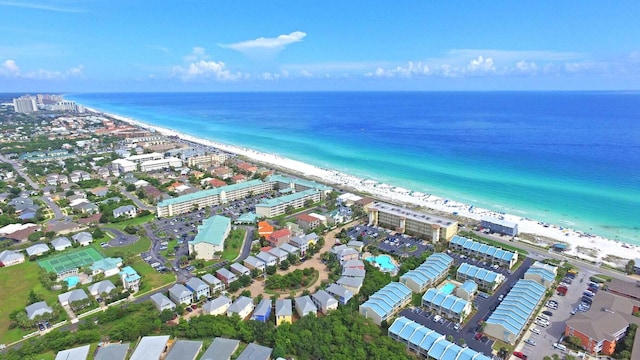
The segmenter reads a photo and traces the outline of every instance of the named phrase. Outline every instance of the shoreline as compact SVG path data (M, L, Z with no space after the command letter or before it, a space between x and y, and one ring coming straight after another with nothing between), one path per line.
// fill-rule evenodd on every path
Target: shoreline
M531 234L534 239L538 236L543 237L539 241L544 243L544 238L568 244L568 249L565 254L599 264L603 262L616 267L625 267L621 264L603 260L608 257L616 257L630 260L640 257L640 247L635 245L614 240L568 228L510 214L480 208L433 195L418 192L369 179L361 178L335 170L322 168L296 160L239 146L223 144L218 142L186 134L173 129L146 123L139 120L85 106L87 111L107 116L131 125L157 132L166 136L174 136L187 141L219 149L223 151L246 157L251 160L283 169L288 172L312 179L333 186L360 193L368 194L374 198L440 212L452 217L462 217L478 221L485 216L502 219L518 224L520 234ZM521 241L536 245L533 241Z

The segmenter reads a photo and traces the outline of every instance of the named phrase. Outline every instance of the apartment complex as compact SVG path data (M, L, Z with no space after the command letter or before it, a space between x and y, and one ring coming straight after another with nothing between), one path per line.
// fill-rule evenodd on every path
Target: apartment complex
M269 218L284 214L289 207L296 209L304 207L305 203L310 200L315 203L321 200L321 192L314 189L311 189L271 199L265 199L260 203L256 205L256 215L263 216Z
M216 252L222 252L224 249L224 243L231 230L231 220L223 216L215 215L205 220L204 220L202 225L198 226L198 231L195 239L189 242L189 253L191 254L195 253L198 259L210 260L214 258Z
M375 202L368 207L369 219L369 223L375 226L379 226L421 238L430 239L434 242L441 240L448 241L458 232L458 223L454 220L434 215L418 212L390 204L379 202Z

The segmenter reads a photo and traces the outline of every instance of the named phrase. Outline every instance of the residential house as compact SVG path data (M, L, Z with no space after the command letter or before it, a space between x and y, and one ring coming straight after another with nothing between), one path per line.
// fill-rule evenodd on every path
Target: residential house
M296 310L301 318L307 315L312 314L317 315L317 307L309 296L305 294L305 296L298 297L294 299Z
M336 310L338 307L338 301L334 298L327 292L324 290L319 290L319 291L311 295L311 299L316 306L318 310L320 310L323 314L327 314L330 310Z
M283 323L292 323L293 313L293 308L291 299L278 299L275 304L275 308L276 326L278 326Z
M262 322L267 322L271 313L272 307L272 303L271 299L263 299L256 307L251 318L253 320L254 320Z
M274 247L279 246L291 240L291 232L287 229L281 229L272 232L267 239L268 242Z
M184 340L177 340L170 349L164 360L196 360L197 357L202 349L202 341Z
M232 303L227 310L227 316L231 316L236 313L242 319L244 319L253 311L254 307L253 301L250 297L240 296L236 301Z
M161 312L165 310L175 311L176 307L176 304L163 294L161 293L156 293L152 295L151 294L150 298L156 308Z
M193 303L193 292L188 289L188 288L181 284L174 284L169 290L169 298L177 304L184 304L188 305Z
M273 349L253 343L247 345L247 346L243 351L237 358L236 360L267 360L271 359L271 354Z
M230 283L237 280L238 278L234 273L224 268L223 268L216 271L216 277L222 281L223 281L226 286L228 287Z
M26 247L27 256L30 257L40 256L48 252L50 249L47 244L35 244L31 246L27 248Z
M25 259L24 255L13 250L5 250L1 252L0 253L0 267L5 267L15 265L20 263L24 263Z
M121 343L103 343L97 350L94 360L125 360L129 352L130 343L119 344Z
M327 287L326 292L335 297L341 305L346 305L349 300L353 297L353 293L349 290L337 284L331 284Z
M301 258L303 258L306 256L306 252L308 249L308 242L303 238L305 237L298 236L291 238L288 243L293 246L297 248L299 252Z
M277 266L278 262L278 258L274 256L267 252L260 252L256 255L256 259L257 258L265 263L266 267Z
M289 253L283 250L279 247L276 247L269 250L268 249L268 253L276 257L277 259L278 264L285 260L287 260Z
M75 289L59 295L58 296L59 301L62 306L67 306L77 301L80 301L88 299L88 296L83 289Z
M164 352L165 354L170 337L169 335L163 335L161 336L146 336L142 337L135 350L129 359L130 360L159 360Z
M86 360L89 354L90 349L90 345L85 345L83 346L74 348L60 351L57 354L55 360Z
M113 210L113 214L114 218L118 218L122 216L125 216L131 218L131 217L135 217L137 214L137 209L135 206L131 205L124 205L126 206L121 206Z
M110 281L112 280L103 280L101 281L93 284L88 287L87 289L92 296L97 297L101 297L103 293L104 294L109 294L112 290L116 289L115 285Z
M203 297L205 298L209 297L210 293L210 289L209 285L204 282L204 281L197 277L191 277L185 284L186 287L193 292L194 298L196 302Z
M203 314L214 315L225 315L228 309L232 303L231 299L225 296L221 296L207 302L202 306Z
M347 261L352 260L357 260L359 257L359 252L355 249L346 245L339 245L332 248L331 252L336 255L341 264Z
M258 223L258 233L260 237L264 237L267 240L274 231L274 227L266 221L261 221L259 222Z
M296 217L298 226L299 226L306 231L311 231L321 225L321 221L319 218L311 216L308 214L301 214L297 216Z
M342 264L343 269L358 269L365 270L365 266L363 261L361 260L349 260Z
M301 256L300 255L300 249L288 243L285 243L279 246L280 249L287 252L288 254L292 254L297 257Z
M237 174L232 177L233 182L236 183L246 182L247 181L247 177L246 176L241 174Z
M245 266L251 269L257 269L263 272L265 271L266 267L265 263L257 258L251 255L250 255L243 262Z
M25 309L27 316L30 320L34 320L37 316L39 316L49 313L47 314L51 314L53 313L53 309L46 304L46 302L42 301L41 302L37 302L27 306Z
M247 275L250 276L252 271L248 268L239 263L234 263L230 265L230 270L235 273L239 276Z
M129 290L134 292L138 291L140 284L141 278L139 274L130 266L126 266L120 271L119 275L123 282L124 287Z
M207 273L201 277L203 281L209 285L210 289L210 293L213 294L222 291L225 287L224 283L217 278L211 274Z
M72 247L72 243L71 242L68 238L64 237L57 237L51 241L51 244L56 251L62 251L70 247Z
M345 288L355 294L359 293L360 290L363 284L364 278L356 277L348 277L344 276L340 278L339 278L337 282L336 283L341 286Z
M366 274L366 270L361 269L357 268L343 268L341 276L346 277L351 277L364 278Z
M202 355L201 360L230 360L232 355L236 351L239 346L240 342L239 340L216 337L204 354Z
M93 240L93 236L88 232L81 232L71 236L74 241L82 246L86 246L90 245Z

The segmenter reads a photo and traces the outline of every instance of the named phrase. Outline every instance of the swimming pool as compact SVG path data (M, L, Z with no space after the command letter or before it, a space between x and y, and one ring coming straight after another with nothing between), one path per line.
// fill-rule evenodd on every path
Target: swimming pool
M455 288L456 287L455 284L451 283L447 283L443 285L438 291L439 292L447 294L451 294Z
M378 265L382 271L392 272L396 270L398 268L397 267L393 262L391 257L387 255L380 255L375 257L371 256L365 259L371 263L374 263Z
M76 286L79 282L79 277L77 276L72 276L65 278L66 283L67 281L68 287L68 288L72 288Z

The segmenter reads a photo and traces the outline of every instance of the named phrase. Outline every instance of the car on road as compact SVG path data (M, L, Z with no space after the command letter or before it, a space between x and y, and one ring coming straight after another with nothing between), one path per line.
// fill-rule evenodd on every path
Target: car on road
M499 298L498 296L498 301L502 301L504 298L504 294L500 294Z
M438 322L443 318L439 315L436 315L433 317L433 321L437 323Z
M453 329L457 331L460 329L460 324L456 323L455 325L454 323Z
M540 329L536 328L532 328L530 331L535 334L539 334L541 333Z
M479 332L475 334L474 337L475 340L480 340L482 336L482 333Z
M536 342L534 340L530 339L526 339L525 342L527 344L534 346L536 346Z

